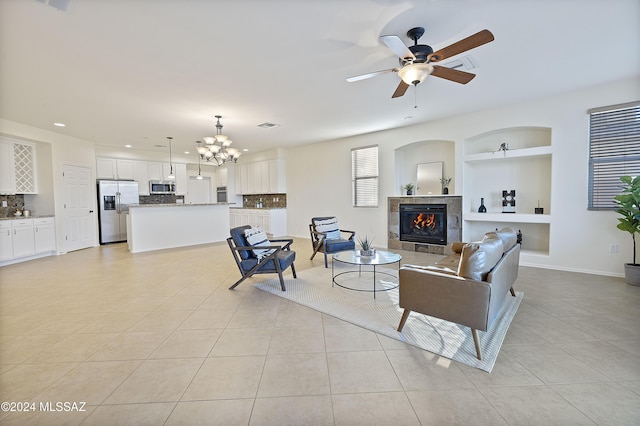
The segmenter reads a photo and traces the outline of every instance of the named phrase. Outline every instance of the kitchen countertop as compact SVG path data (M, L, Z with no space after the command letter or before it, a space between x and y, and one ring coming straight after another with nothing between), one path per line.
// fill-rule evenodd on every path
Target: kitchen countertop
M203 206L224 206L235 205L235 203L196 203L192 204L176 203L168 203L166 204L129 204L129 208L145 207L149 207L153 208L158 207L182 207Z
M22 216L20 216L0 217L0 220L14 220L31 219L42 218L55 217L55 215L51 214L53 215L32 215L28 217Z

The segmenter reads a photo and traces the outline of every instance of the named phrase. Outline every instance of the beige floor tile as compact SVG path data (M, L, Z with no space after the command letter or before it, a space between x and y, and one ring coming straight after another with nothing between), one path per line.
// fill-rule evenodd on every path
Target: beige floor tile
M3 343L0 347L0 363L5 364L12 364L24 362L44 350L53 346L67 336L61 335L26 335L22 336L17 336Z
M207 357L216 342L222 333L223 329L206 329L204 330L178 330L173 332L150 356L150 358L170 358Z
M330 393L329 384L329 377L327 369L327 360L324 352L314 354L299 354L271 355L267 356L258 391L257 397L269 397L315 395L326 395Z
M587 384L559 385L552 386L553 389L597 424L626 425L638 425L640 421L640 395L616 383L591 383Z
M557 343L591 341L599 340L597 337L571 325L563 319L553 318L545 318L543 319L534 319L528 322L526 327L544 338L547 342Z
M610 380L609 378L601 374L578 359L568 354L556 346L550 344L529 346L525 345L514 345L507 347L503 347L501 351L514 358L525 368L539 379L546 384L563 383L579 383Z
M481 370L461 364L457 364L462 371L477 388L490 387L513 386L543 385L543 382L521 365L518 361L502 351L499 355L493 368L490 374Z
M251 426L290 425L334 425L331 397L327 395L322 396L308 396L292 397L270 398L260 398L256 399L250 423Z
M173 296L166 302L159 306L158 310L187 310L191 311L198 308L203 302L207 297L203 295L184 295L178 294Z
M187 359L168 359L148 360L144 362L105 400L105 404L116 404L150 402L165 402L178 401L202 364L203 358L191 358Z
M614 380L640 380L640 357L632 354L610 343L600 341L598 342L585 342L558 344L558 347L581 361L595 370Z
M607 342L622 349L636 356L640 356L640 339L636 340L618 340L609 341Z
M210 356L236 356L259 355L267 355L273 329L257 328L226 328L212 349Z
M194 311L182 322L178 328L179 330L190 329L207 329L226 328L235 313L235 309L226 309L204 310L200 309Z
M332 397L334 411L335 425L355 426L360 425L364 426L375 425L392 425L396 426L407 425L420 425L418 418L404 392L390 392L386 393L369 393L338 395Z
M91 426L118 425L154 426L163 424L170 414L176 403L149 403L145 404L102 405L96 408L82 425Z
M478 390L470 389L459 389L455 390L421 391L413 391L407 392L408 398L422 426L432 425L436 426L445 425L484 425L491 426L507 424L499 412L492 407Z
M83 333L79 334L72 334L62 338L55 344L29 359L28 362L62 362L85 361L116 337L117 333Z
M309 353L325 353L325 347L324 335L322 327L314 326L288 326L277 328L273 330L272 337L269 348L269 354Z
M167 330L172 331L178 328L178 326L192 313L189 311L162 311L158 310L158 311L151 312L146 315L129 329L129 331L152 331Z
M326 348L327 352L365 351L370 350L375 351L383 349L377 337L375 332L347 323L348 324L337 326L325 326L324 329Z
M402 385L403 389L407 391L416 390L453 389L472 388L473 384L463 373L457 363L426 351L413 349L414 350L403 350L387 351L387 356L394 370Z
M362 392L384 392L401 391L402 387L386 356L385 351L369 351L365 352L345 352L327 353L331 391L332 395L338 394Z
M120 306L115 309L114 308L114 312L149 312L153 311L163 304L167 302L170 297L166 296L156 296L154 297L148 296L146 297L137 297L131 298Z
M137 332L126 332L119 335L98 351L90 358L93 361L122 360L140 360L148 358L153 351L169 336L170 331L141 331Z
M26 426L24 425L35 426L73 426L82 424L95 408L90 406L86 407L76 406L77 410L71 411L57 411L53 408L46 408L46 401L44 401L45 407L40 411L39 402L36 403L36 410L29 412L17 412L11 413L5 418L0 417L0 420L3 426L7 425ZM50 407L56 407L55 402ZM69 406L71 410L72 405Z
M265 362L265 356L247 356L245 357L217 357L207 358L182 397L183 401L223 399L255 398Z
M524 387L483 388L479 390L491 404L509 424L527 424L536 425L540 424L557 425L587 425L594 424L585 414L548 386L528 386Z
M303 324L308 327L315 326L322 327L322 313L293 302L289 302L287 303L282 303L276 317L275 327L294 327Z
M45 389L77 366L79 363L53 363L41 364L34 363L30 364L20 364L0 375L0 395L2 401L26 401L30 400Z
M200 425L205 426L243 426L248 424L252 414L252 410L254 403L252 399L236 399L234 400L204 401L186 402L179 402L167 420L164 426L196 426Z
M140 365L141 361L110 361L106 362L86 362L79 365L35 397L39 401L56 401L83 402L87 405L99 405Z
M78 332L83 333L108 332L124 332L144 317L148 313L144 312L120 312L116 313L101 313L98 318L82 327Z

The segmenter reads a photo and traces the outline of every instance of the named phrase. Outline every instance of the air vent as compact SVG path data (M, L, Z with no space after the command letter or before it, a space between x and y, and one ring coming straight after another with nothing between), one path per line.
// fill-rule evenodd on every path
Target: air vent
M442 65L448 68L457 69L465 71L477 68L477 65L474 59L469 55L457 59L449 62Z
M155 147L158 148L166 148L166 145L156 144Z
M279 125L277 124L266 122L265 123L259 124L258 127L265 128L269 128L278 127Z

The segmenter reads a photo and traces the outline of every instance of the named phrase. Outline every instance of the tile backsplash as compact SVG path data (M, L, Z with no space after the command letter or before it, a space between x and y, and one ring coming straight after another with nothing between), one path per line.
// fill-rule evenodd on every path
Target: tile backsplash
M24 203L25 203L23 194L17 194L13 195L0 195L0 217L12 217L16 210L21 210L25 207ZM5 201L7 206L4 207ZM30 206L25 206L28 208Z
M142 195L139 196L139 204L175 204L176 200L180 199L184 201L184 196L180 195L168 194L153 194L148 196Z
M265 194L243 195L243 208L255 208L259 202L263 202L262 203L263 208L287 208L286 193L282 193L278 194Z

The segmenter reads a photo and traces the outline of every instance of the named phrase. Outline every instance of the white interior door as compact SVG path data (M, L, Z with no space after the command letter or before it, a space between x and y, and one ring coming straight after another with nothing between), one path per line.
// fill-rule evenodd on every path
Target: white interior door
M93 196L94 192L89 168L67 165L63 165L64 209L64 231L65 239L64 243L66 252L92 247L95 240L95 218Z
M188 183L188 202L191 204L204 204L211 203L211 181L210 177L205 177L204 176L202 180L198 180L195 176L190 176Z

